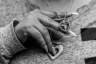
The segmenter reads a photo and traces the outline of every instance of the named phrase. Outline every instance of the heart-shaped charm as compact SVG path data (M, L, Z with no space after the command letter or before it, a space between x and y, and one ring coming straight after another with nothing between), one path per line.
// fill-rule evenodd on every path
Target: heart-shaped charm
M63 49L63 46L61 45L58 45L54 46L54 49L57 50L56 56L55 54L54 56L49 53L48 54L48 55L52 61L53 60L55 59L62 53Z

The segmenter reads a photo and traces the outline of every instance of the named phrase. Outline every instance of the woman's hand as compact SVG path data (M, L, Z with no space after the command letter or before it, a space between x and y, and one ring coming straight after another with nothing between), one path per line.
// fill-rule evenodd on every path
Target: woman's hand
M52 46L52 42L50 38L50 36L46 27L49 27L53 29L50 29L56 33L58 31L55 31L59 29L59 23L58 23L50 18L52 18L52 17L56 16L55 13L44 11L40 11L34 10L36 11L32 11L27 15L26 16L23 21L22 21L15 27L15 31L19 40L23 42L25 42L25 41L28 36L29 35L30 35L37 40L40 44L42 48L46 50L46 52L49 52L50 51L54 56L56 53ZM58 37L60 36L61 38L62 34L61 36L60 32L57 33ZM25 32L25 36L24 34Z
M51 30L57 37L62 38L63 36L64 35L60 32L58 32L60 25L60 24L52 19L50 18L53 18L57 15L55 13L46 11L34 10L35 11L31 11L28 15L24 16L26 17L22 20L24 21L22 21L15 27L15 31L18 38L22 43L23 44L29 35L30 36L31 36L37 40L43 49L45 49L46 52L51 52L54 56L56 53L57 52L53 49L52 44L52 43L48 30ZM62 14L58 14L62 16L63 14L65 17L65 14L61 13Z

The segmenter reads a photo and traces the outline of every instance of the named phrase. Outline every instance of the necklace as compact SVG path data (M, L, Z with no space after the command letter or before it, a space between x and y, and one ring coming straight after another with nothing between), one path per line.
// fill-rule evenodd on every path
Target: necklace
M51 4L47 1L49 0L45 0L47 7L48 7L56 14L59 19L64 20L66 21L67 17L66 19L67 16L66 16L69 11L70 11L75 0L70 0L70 2L68 6L66 7L65 11L65 15L63 19L59 16L58 16L56 11L50 6Z
M65 12L69 12L70 11L75 0L70 0L70 2L66 7ZM50 5L51 5L48 0L45 0L47 7L49 7L53 12L57 12L55 11L54 10Z
M72 9L73 5L73 4L75 0L71 0L70 3L69 7L68 8L70 9L67 10L68 12Z
M46 0L46 2L47 6L51 8L53 12L55 12L57 16L61 21L60 22L60 30L66 33L66 34L69 33L74 34L72 35L76 36L70 29L69 31L70 27L70 26L66 19L67 19L67 14L65 14L65 17L63 19L59 16L58 15L56 12L57 11L53 11L55 10L51 7L50 6L50 2L49 4L48 0ZM69 9L70 11L74 2L74 0L71 0L69 6L67 6L71 8L67 9L66 8L66 12L69 12Z
M47 1L49 0L45 0L47 7L49 7L56 15L59 19L64 20L66 21L67 17L67 13L70 11L75 0L70 0L70 2L68 6L66 7L65 11L65 15L63 19L59 16L58 15L56 11L52 8L53 7L49 5L52 5Z

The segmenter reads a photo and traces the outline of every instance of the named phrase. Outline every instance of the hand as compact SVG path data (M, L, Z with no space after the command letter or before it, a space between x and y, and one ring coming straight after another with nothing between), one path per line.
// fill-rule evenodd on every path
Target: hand
M26 17L22 20L24 21L22 21L15 27L15 31L18 38L22 43L23 41L22 45L24 43L28 36L31 36L37 40L43 49L45 49L46 52L51 52L54 56L56 53L57 52L53 49L52 45L52 42L50 38L50 36L48 30L52 30L50 31L54 32L54 34L61 38L63 37L63 34L60 32L58 32L60 25L60 24L52 19L50 18L53 18L57 15L55 13L46 11L34 10L35 11L31 11L28 15L24 16ZM24 35L25 32L26 35ZM65 14L64 15L65 17Z
M52 46L52 42L50 38L50 36L46 27L48 27L53 28L49 30L53 31L56 35L56 32L59 38L59 36L62 37L61 33L56 31L57 30L59 29L59 23L58 23L50 18L52 18L52 17L56 16L55 13L44 11L38 11L34 10L36 11L32 11L27 15L25 15L27 16L23 19L24 20L19 23L18 24L15 28L15 31L17 36L20 41L24 43L26 39L29 35L36 39L40 44L42 48L46 50L46 52L49 52L50 51L54 56L56 53ZM24 35L25 32L27 35Z

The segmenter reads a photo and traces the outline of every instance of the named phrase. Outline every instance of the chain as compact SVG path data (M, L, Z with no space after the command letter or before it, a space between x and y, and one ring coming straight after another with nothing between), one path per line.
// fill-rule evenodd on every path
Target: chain
M69 12L70 11L75 0L71 0L69 4L69 6L67 6L67 10L66 8L65 12ZM52 5L47 1L49 0L44 0L46 1L46 5L49 7L51 8L50 9L55 12L57 11L54 11L54 9L49 5ZM68 8L69 8L69 9L68 10Z
M56 11L54 11L54 9L52 7L49 6L52 5L49 3L48 0L45 0L46 1L46 4L48 7L50 7L51 10L57 15L57 16L61 21L60 21L60 24L61 25L60 28L61 30L63 30L64 32L67 32L70 27L68 22L67 21L68 18L67 18L67 12L69 12L71 10L74 0L72 0L70 1L69 6L66 7L70 9L66 9L65 11L67 11L65 12L66 13L63 19L60 16L59 17ZM70 8L69 8L70 7Z
M72 9L73 5L73 4L75 0L71 0L71 1L68 8L70 9L67 10L68 12Z
M69 12L70 11L75 0L71 0L69 4L69 6L67 6L67 10L66 8L65 13L64 20L66 20L67 12ZM51 4L47 1L49 0L44 0L46 1L46 5L54 12L57 14L57 12L50 6ZM61 19L60 16L57 15L58 18Z

